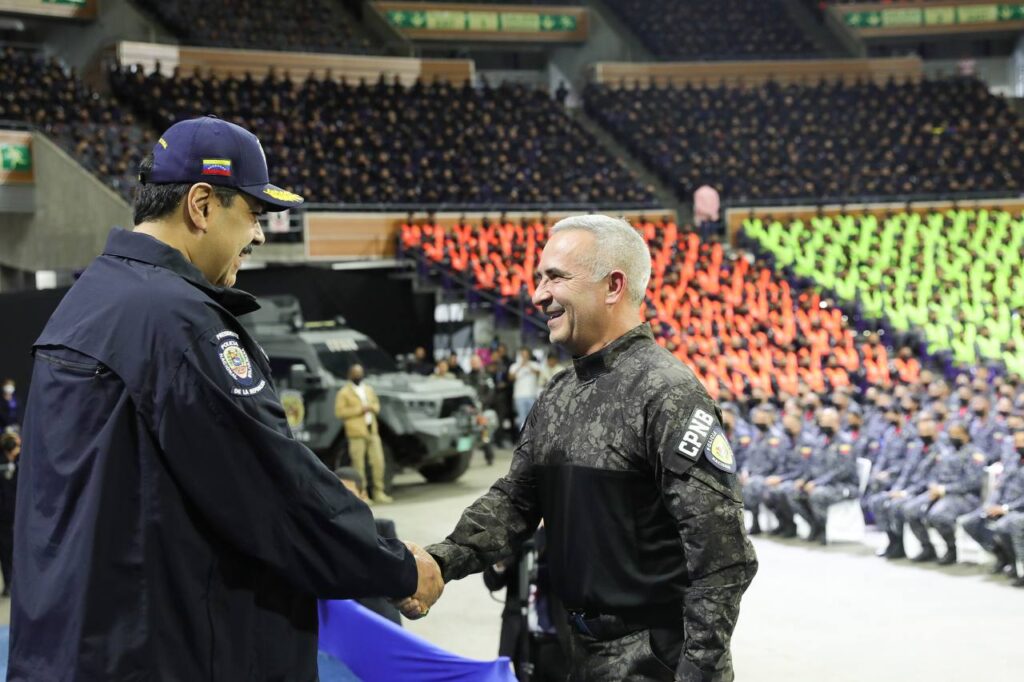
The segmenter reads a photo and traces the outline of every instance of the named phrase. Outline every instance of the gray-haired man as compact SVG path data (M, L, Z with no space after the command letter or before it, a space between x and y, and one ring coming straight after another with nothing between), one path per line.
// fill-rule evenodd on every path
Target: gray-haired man
M573 368L554 377L526 421L509 473L466 510L450 537L427 549L440 563L446 581L465 577L511 554L545 521L552 591L569 610L573 632L572 679L593 681L656 680L733 680L730 639L737 620L741 596L757 571L755 553L745 534L734 456L722 430L720 412L691 371L658 345L639 313L650 275L650 256L644 241L627 222L603 216L579 216L556 223L538 266L540 280L532 302L547 315L550 340L573 352Z

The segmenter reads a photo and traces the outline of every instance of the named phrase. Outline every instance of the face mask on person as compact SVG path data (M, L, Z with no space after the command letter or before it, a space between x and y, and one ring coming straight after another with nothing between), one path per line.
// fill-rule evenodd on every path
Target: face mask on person
M1016 450L1019 456L1023 459L1024 459L1024 447L1018 447Z
M959 448L963 447L967 442L967 440L962 438L951 438L950 441L953 446Z
M820 426L820 430L824 435L828 437L832 437L836 431L834 427L830 426Z
M756 428L761 432L764 433L768 431L769 429L769 425L764 423L757 423L759 424L755 424Z
M935 438L933 435L920 435L920 439L926 446L930 446L934 442Z

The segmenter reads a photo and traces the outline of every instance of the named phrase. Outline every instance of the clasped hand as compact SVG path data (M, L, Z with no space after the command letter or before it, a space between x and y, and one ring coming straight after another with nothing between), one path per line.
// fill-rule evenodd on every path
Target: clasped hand
M411 620L415 620L426 616L430 608L440 597L444 588L444 583L439 566L432 556L420 546L410 542L404 542L415 558L418 574L417 591L412 595L396 603L403 616Z

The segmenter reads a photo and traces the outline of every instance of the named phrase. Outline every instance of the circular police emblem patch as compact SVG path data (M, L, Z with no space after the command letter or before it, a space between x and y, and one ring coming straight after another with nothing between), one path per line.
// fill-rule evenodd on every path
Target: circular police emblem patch
M730 473L734 473L736 469L736 461L732 450L725 436L719 431L711 441L706 450L707 458L713 465L722 470Z
M281 392L280 397L286 416L289 427L293 429L297 429L301 428L304 422L305 412L304 401L301 393L297 391L287 390Z
M233 379L242 386L250 386L253 382L253 371L252 364L245 350L240 346L236 340L228 338L221 342L219 352L220 361Z

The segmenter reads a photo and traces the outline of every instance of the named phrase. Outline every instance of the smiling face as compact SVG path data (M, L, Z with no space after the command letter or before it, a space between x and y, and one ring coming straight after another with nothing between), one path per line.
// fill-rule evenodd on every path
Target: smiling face
M607 277L596 280L579 255L594 249L594 235L578 229L554 233L544 248L538 268L539 282L532 302L547 316L550 342L562 345L576 356L586 355L599 349L605 331L610 322L611 314L606 301L608 296Z
M265 211L260 201L240 193L224 203L215 193L209 199L206 220L207 229L202 240L201 262L196 263L210 282L218 286L229 287L234 286L243 258L249 254L254 246L263 244L265 240L257 218Z

